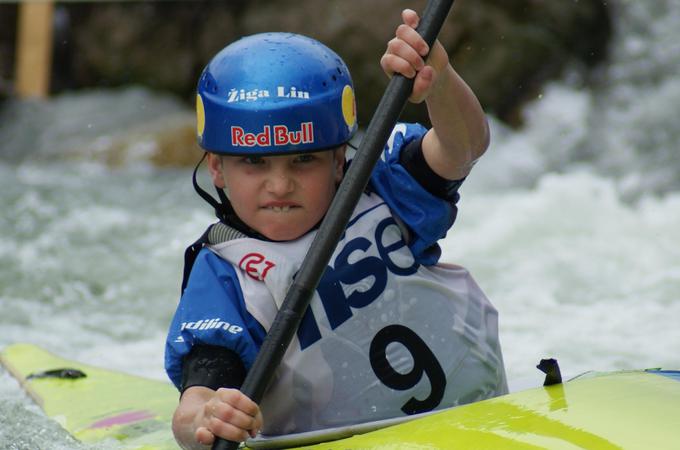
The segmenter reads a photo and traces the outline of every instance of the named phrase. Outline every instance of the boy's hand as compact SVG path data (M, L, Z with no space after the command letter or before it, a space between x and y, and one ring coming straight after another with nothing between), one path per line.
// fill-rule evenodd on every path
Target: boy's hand
M444 73L449 64L448 54L442 45L437 40L426 62L423 58L428 54L428 45L416 30L419 22L419 17L415 11L406 8L402 13L403 24L398 25L394 38L388 42L387 49L380 61L382 69L390 77L396 72L408 78L415 78L413 90L409 100L414 103L422 103L436 88L440 75Z
M255 437L264 422L258 405L237 389L230 389L220 388L204 406L203 416L200 420L201 425L196 428L195 437L200 444L207 445L212 445L216 436L235 442L243 442L249 437Z

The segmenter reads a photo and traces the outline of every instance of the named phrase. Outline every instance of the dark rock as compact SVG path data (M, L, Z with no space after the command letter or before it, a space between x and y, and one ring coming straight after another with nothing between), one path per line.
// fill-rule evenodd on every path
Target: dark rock
M581 71L584 76L599 62L605 59L611 31L610 12L605 1L599 0L563 2L536 0L480 0L476 2L462 2L456 16L449 18L449 27L443 34L441 38L449 50L453 64L477 94L483 105L507 122L517 124L521 121L520 110L525 101L535 98L545 81L560 77L568 66Z
M400 19L401 10L408 7L422 12L426 2L422 0L377 0L369 1L333 0L253 0L219 1L197 0L182 2L126 2L58 3L56 16L53 92L97 86L145 85L157 90L173 92L192 105L197 76L214 53L238 37L262 31L292 31L312 36L337 51L348 63L356 86L360 124L367 125L387 83L378 62ZM562 76L566 68L575 68L586 78L591 68L606 57L607 43L611 33L610 9L605 0L550 1L546 0L477 0L456 2L439 39L449 50L453 65L475 91L486 110L510 124L521 125L521 106L536 96L545 82ZM14 54L5 30L0 35L0 80L11 78L11 71L5 67ZM406 120L427 121L423 107L410 107L403 113ZM1 14L0 30L11 24L8 14ZM6 5L0 5L0 13L8 9Z
M120 3L71 4L61 6L70 15L71 31L64 45L71 47L71 53L78 56L73 58L69 80L73 87L92 86L116 86L128 84L141 84L155 89L170 91L187 97L194 88L198 75L209 58L227 42L235 39L233 9L238 2L124 2Z

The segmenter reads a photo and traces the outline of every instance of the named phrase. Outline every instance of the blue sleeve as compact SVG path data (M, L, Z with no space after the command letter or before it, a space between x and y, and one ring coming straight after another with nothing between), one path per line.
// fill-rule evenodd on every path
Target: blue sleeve
M434 265L441 255L441 250L437 244L438 240L444 238L448 230L453 224L457 211L455 204L433 195L420 185L399 162L400 152L406 144L423 136L427 130L423 125L399 123L395 127L371 176L371 186L385 201L393 212L410 230L409 246L417 261L424 265Z
M169 377L176 387L180 388L183 359L195 344L217 345L228 348L239 355L247 370L251 367L265 336L265 330L247 311L236 273L231 265L207 249L203 249L196 258L185 290L182 296L169 329L165 350L165 368Z

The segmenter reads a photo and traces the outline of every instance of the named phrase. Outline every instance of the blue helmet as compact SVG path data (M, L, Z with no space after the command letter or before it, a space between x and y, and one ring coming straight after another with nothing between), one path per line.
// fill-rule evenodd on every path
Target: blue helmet
M227 46L214 57L201 74L198 84L196 101L198 143L204 149L210 152L229 155L272 155L331 149L348 142L357 129L355 98L351 77L345 64L335 52L314 39L292 33L262 33L243 38Z

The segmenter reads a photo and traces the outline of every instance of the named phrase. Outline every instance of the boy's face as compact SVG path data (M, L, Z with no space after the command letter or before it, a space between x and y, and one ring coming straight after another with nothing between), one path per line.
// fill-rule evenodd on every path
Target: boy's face
M239 218L254 230L274 241L285 241L299 238L319 222L325 214L336 192L336 187L343 175L345 151L344 146L337 149L310 153L276 156L221 156L212 154L208 154L208 166L214 185L225 189L232 205Z

